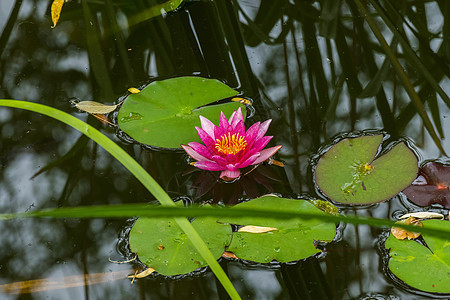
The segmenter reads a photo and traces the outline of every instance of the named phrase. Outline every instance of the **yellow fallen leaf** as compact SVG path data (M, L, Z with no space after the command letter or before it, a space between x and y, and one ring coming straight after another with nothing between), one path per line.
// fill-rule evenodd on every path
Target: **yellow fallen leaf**
M231 101L236 102L238 102L242 104L248 105L252 105L252 101L248 99L239 97L234 97L236 98L232 98Z
M402 240L406 238L411 239L412 239L416 238L420 236L420 233L418 233L412 232L402 228L396 227L395 226L391 228L391 232L393 236L400 240ZM397 223L407 225L413 225L417 226L422 227L422 223L418 220L412 217L408 217L408 219L402 220L395 223Z
M117 108L118 104L114 105L107 105L94 101L82 101L80 102L73 102L76 108L89 113L92 114L105 114L109 113L113 111Z
M264 233L272 231L278 230L277 228L269 227L265 227L249 225L250 226L245 226L240 228L238 231L238 232L255 233Z
M138 274L136 270L136 273L132 275L128 275L128 278L132 278L132 284L136 278L143 278L148 276L154 272L156 270L150 267L139 273Z
M63 6L66 1L67 0L54 0L51 6L51 14L53 25L51 28L54 28L58 22L59 20L61 11Z
M140 90L136 88L132 87L131 87L127 89L129 90L128 91L131 93L136 94L140 92Z
M398 219L405 219L411 217L419 219L444 219L444 215L440 214L441 213L429 212L417 212L413 213L405 214Z

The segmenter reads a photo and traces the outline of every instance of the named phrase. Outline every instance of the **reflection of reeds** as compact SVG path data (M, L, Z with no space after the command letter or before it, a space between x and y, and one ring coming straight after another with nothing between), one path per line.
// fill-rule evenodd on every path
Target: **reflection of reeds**
M410 2L394 3L390 1L369 1L371 8L358 1L335 1L325 0L311 3L304 1L277 1L276 5L267 1L262 1L254 18L244 15L245 9L239 8L244 16L244 36L248 45L253 46L264 44L269 48L286 41L287 31L299 28L303 31L287 41L296 43L296 39L303 41L305 47L294 50L306 64L306 75L299 73L299 89L304 84L310 105L298 108L296 110L307 110L307 116L313 116L317 126L309 127L312 136L316 136L315 128L322 128L321 124L333 125L332 119L342 123L342 118L336 112L336 108L345 105L344 100L348 99L349 115L347 130L353 130L356 122L372 116L365 114L374 107L380 113L384 129L394 136L402 135L414 116L418 115L441 153L445 154L441 144L443 133L437 99L442 99L445 104L449 105L449 98L439 83L450 75L448 64L449 43L446 37L449 22L445 18L446 5L436 1L427 4ZM429 29L430 15L437 15L444 20L442 26L433 32ZM277 25L290 23L294 26L282 26L279 37L272 37L272 32L277 30ZM438 49L431 46L438 39L443 39ZM326 140L330 138L325 131L319 132ZM378 64L380 53L384 58L384 62ZM368 102L361 98L374 98L374 102ZM420 135L420 128L417 128L415 135ZM433 9L433 14L426 14L429 9ZM335 63L333 58L338 58L340 63ZM391 36L390 45L385 41ZM424 107L427 103L429 111Z

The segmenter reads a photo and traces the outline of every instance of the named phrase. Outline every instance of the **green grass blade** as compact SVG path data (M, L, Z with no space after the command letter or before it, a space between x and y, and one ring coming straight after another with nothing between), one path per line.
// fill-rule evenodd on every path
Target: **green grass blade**
M296 211L279 209L275 210L265 208L251 209L232 207L200 207L196 206L188 207L170 206L172 207L143 204L124 204L120 205L108 205L58 208L54 209L47 209L18 213L0 214L0 220L6 220L20 218L40 217L65 218L122 218L139 216L156 218L193 217L213 216L219 218L231 217L236 218L263 218L280 219L282 220L300 218L305 219L317 219L324 222L331 223L336 223L341 222L353 224L362 224L379 227L390 227L394 226L412 230L412 231L430 234L438 237L445 238L449 236L450 232L444 229L440 230L424 228L412 225L398 224L394 221L369 217L336 215L326 214L318 214Z
M171 198L151 176L146 172L144 168L135 161L129 154L110 139L93 127L86 123L64 112L54 108L40 104L25 101L0 99L0 106L24 109L42 114L51 117L64 123L76 129L90 138L100 145L127 168L155 197L163 206L174 207L175 205ZM230 280L209 250L207 246L186 218L178 216L175 220L192 242L229 294L232 299L240 299L240 297L234 288Z
M393 66L401 81L406 91L415 105L418 112L426 128L436 145L438 147L442 154L446 155L446 153L442 146L441 142L426 112L425 108L403 68L395 55L392 51L372 18L364 6L359 0L355 0L356 4L364 16L366 20L373 32L376 37L383 48L387 56L391 61Z

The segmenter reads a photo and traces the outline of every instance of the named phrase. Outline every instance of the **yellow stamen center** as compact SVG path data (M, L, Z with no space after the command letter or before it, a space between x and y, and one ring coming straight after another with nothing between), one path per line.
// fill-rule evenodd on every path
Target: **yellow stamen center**
M223 135L218 139L216 139L215 148L220 152L227 155L228 154L235 154L242 150L246 150L245 149L247 145L247 141L244 138L244 136L240 136L237 132L233 134L229 133Z

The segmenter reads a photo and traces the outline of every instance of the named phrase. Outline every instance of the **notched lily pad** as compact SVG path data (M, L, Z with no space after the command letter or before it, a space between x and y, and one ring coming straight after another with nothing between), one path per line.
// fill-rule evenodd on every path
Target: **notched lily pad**
M443 293L450 293L450 235L447 239L434 237L424 233L422 236L428 248L414 240L399 240L390 234L385 243L385 247L390 250L389 268L394 275L407 284L417 289L428 292ZM443 220L426 220L422 222L424 228L429 228L450 230L450 222Z
M218 124L221 110L228 117L239 107L246 108L243 104L236 102L231 102L223 104L209 105L219 100L237 95L239 93L218 80L187 76L152 82L138 93L129 95L125 100L118 113L118 127L138 142L154 146L166 148L180 148L180 145L195 141L200 142L195 126L200 126L200 114L214 123Z
M307 220L298 218L285 220L265 218L241 217L235 218L223 218L218 221L222 222L247 226L251 225L253 226L268 227L278 229L260 233L250 232L234 232L231 244L227 247L227 251L233 252L238 258L256 262L267 263L273 260L281 262L288 262L303 259L321 251L315 247L318 241L332 241L336 233L336 226L333 224L325 223L315 219L311 219ZM297 200L280 198L275 196L264 196L231 207L250 209L255 208L264 208L276 210L285 210L306 212L324 216L326 213L320 210L308 201L304 200Z
M149 267L153 268L160 274L169 276L189 273L199 268L207 265L186 235L173 219L147 218L140 217L134 224L129 236L130 249L138 255L140 261ZM232 233L231 226L217 223L217 218L211 217L198 217L192 223L193 226L205 242L213 255L218 259L224 251L225 246L230 243Z
M320 190L333 201L345 204L367 204L379 202L389 199L399 193L413 181L417 174L417 159L414 153L403 143L399 143L386 153L376 158L377 153L383 138L382 134L355 138L345 138L330 148L319 160L315 169L315 181Z
M412 202L420 206L429 206L433 204L440 204L450 210L450 166L446 166L433 162L428 162L419 170L419 175L412 184L402 191L408 198Z

